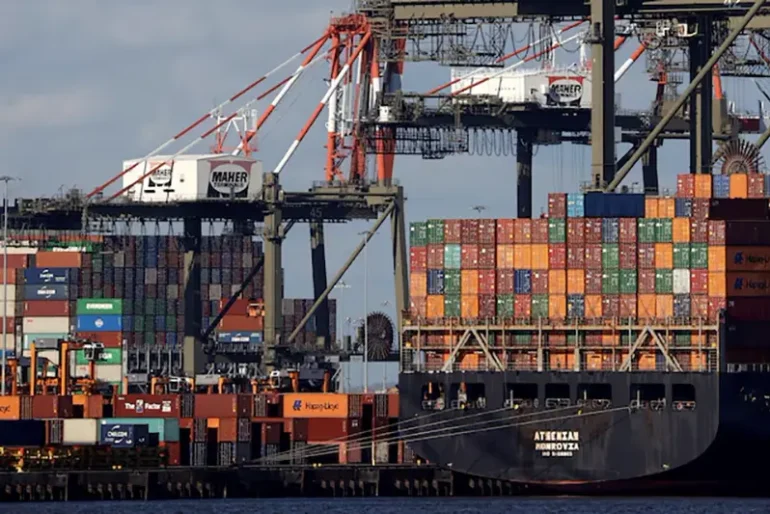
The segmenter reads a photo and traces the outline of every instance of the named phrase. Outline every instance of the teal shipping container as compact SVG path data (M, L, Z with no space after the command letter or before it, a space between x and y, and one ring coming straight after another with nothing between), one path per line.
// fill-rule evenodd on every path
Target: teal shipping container
M102 418L99 425L118 424L137 424L148 425L149 433L157 433L160 442L179 442L180 438L179 420L174 418Z

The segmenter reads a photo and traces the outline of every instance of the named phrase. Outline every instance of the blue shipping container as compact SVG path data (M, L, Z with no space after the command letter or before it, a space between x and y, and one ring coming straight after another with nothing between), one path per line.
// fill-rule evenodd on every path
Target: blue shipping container
M606 195L600 192L592 192L584 194L584 217L598 217L600 218L605 216L604 200Z
M148 425L144 424L131 424L110 422L101 424L100 431L100 442L117 448L130 448L147 444L149 437L149 432Z
M217 335L217 341L220 343L263 343L263 332L219 332Z
M583 295L577 294L567 295L567 318L583 318L585 313L585 299Z
M585 194L585 202L584 213L586 217L616 218L627 217L638 218L644 216L644 194L590 192Z
M429 295L439 295L444 294L444 270L438 270L432 269L427 271L427 291Z
M177 347L178 345L178 340L177 333L175 332L170 332L166 334L166 342L167 346L173 347Z
M54 284L68 284L70 280L70 272L69 268L28 268L24 270L24 279L25 283L31 285Z
M729 198L730 194L730 179L729 175L723 175L715 174L712 178L713 198Z
M129 332L133 331L133 316L128 316L124 315L123 317L122 315L122 325L123 329L127 332Z
M516 294L530 294L532 281L531 280L531 270L515 270L514 275L514 290Z
M69 300L70 292L69 286L58 284L50 284L48 285L28 285L24 286L23 295L23 300Z
M106 332L122 332L122 315L77 315L77 330L80 332L95 332L99 331Z
M46 422L42 420L4 420L0 422L0 446L19 447L44 447L46 439Z
M685 198L675 198L675 217L692 217L692 200Z
M584 195L580 193L568 193L567 198L567 216L572 218L577 217L584 217Z
M618 243L619 239L619 220L616 218L606 218L602 220L602 243Z

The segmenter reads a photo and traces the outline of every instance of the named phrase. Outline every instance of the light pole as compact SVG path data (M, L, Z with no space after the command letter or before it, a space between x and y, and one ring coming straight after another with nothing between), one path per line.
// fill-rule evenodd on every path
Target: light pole
M368 313L368 251L367 249L368 245L367 236L369 231L365 231L358 234L364 236L364 315L363 319L364 329L364 394L368 393L368 325L367 321Z
M3 243L3 303L3 312L2 335L3 346L1 367L2 369L0 376L0 395L6 396L6 387L7 341L7 306L8 300L7 296L8 290L7 284L8 268L8 232L8 189L10 181L18 180L17 178L8 176L0 176L0 181L5 182L4 193L4 200ZM35 379L33 374L32 380Z
M341 349L344 342L344 290L352 287L344 281L340 281L333 287L336 289L341 289L339 306L337 314L337 322L338 336Z

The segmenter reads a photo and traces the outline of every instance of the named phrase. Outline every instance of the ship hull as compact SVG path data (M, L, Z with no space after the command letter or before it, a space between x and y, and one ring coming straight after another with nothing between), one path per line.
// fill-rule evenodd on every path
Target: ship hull
M539 492L610 492L648 490L658 492L680 490L694 494L701 488L714 493L716 487L732 484L750 494L753 485L770 478L770 409L765 394L770 394L770 375L761 373L663 373L577 372L573 373L537 372L498 373L490 372L459 372L451 373L405 373L400 376L400 408L413 452L426 460L482 480L503 480ZM460 384L476 391L462 409L455 401ZM606 393L611 390L610 402L590 400L585 390L599 387ZM437 387L445 392L445 408L439 412L430 398L435 397ZM522 390L531 391L525 402L518 398ZM569 403L563 395L552 392L569 390ZM651 390L657 400L647 401ZM482 390L484 405L477 403ZM665 390L665 397L653 393Z

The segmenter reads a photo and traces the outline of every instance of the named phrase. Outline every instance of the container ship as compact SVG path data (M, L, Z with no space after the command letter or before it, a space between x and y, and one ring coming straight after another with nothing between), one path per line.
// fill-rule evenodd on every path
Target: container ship
M713 491L714 483L760 487L767 476L770 441L770 354L767 343L770 326L770 176L746 173L726 175L679 175L674 196L619 193L549 194L547 212L538 219L431 219L410 224L410 309L401 328L400 416L423 426L422 434L408 442L417 455L450 469L485 479L508 481L535 490L570 491L608 491L696 487Z

